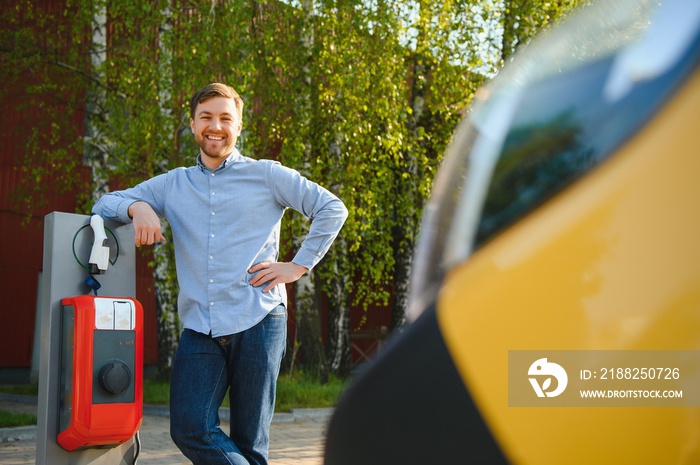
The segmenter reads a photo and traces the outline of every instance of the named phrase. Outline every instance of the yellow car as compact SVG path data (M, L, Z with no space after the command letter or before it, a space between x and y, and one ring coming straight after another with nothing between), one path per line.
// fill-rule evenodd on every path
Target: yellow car
M325 465L364 464L700 464L700 67L700 1L609 0L580 8L568 20L531 43L482 91L457 131L439 173L425 215L413 268L409 315L411 323L385 347L369 368L353 381L338 404L327 433Z

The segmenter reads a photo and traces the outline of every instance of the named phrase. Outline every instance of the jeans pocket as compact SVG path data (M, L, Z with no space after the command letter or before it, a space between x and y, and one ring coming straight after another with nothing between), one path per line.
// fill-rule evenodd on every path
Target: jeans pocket
M287 311L284 305L279 305L269 312L269 316L272 318L286 318L287 315Z

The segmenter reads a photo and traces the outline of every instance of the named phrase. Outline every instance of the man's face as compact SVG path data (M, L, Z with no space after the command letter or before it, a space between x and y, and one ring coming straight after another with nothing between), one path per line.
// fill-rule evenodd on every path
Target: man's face
M234 149L237 139L241 132L242 124L238 117L238 113L233 99L221 97L213 97L197 104L194 117L190 119L191 128L202 155L202 160L206 166L216 168L227 157L231 154Z

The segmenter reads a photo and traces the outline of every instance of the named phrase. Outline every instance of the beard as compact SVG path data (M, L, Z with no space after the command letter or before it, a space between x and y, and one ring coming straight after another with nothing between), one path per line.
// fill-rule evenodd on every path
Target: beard
M228 137L220 141L212 141L203 136L196 139L202 154L212 159L219 159L228 157L233 151L235 147L235 138L232 144Z

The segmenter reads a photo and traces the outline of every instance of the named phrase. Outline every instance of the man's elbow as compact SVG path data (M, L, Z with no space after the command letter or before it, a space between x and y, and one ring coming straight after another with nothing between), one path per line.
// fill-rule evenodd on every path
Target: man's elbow
M340 200L338 200L336 209L337 208L339 220L341 221L341 224L345 222L349 216L349 212L347 208L344 203Z
M102 203L103 197L100 197L93 205L91 209L91 214L96 215L100 215L101 217L102 209Z

